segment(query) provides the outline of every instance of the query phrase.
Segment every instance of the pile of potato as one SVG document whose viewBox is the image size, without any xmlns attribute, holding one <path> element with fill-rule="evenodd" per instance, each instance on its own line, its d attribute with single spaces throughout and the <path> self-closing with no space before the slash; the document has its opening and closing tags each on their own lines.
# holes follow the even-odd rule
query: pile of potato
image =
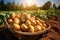
<svg viewBox="0 0 60 40">
<path fill-rule="evenodd" d="M 8 17 L 7 21 L 11 28 L 13 28 L 15 30 L 25 32 L 35 32 L 40 31 L 46 29 L 46 25 L 42 20 L 37 17 L 36 18 L 33 14 L 33 16 L 30 14 L 24 13 L 20 14 L 19 12 L 19 14 L 13 13 L 11 13 L 9 19 Z"/>
</svg>

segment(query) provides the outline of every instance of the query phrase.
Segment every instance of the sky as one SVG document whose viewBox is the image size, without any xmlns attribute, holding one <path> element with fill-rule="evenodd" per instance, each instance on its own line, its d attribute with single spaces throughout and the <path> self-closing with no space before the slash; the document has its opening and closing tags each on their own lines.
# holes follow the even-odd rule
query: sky
<svg viewBox="0 0 60 40">
<path fill-rule="evenodd" d="M 5 4 L 8 2 L 12 2 L 15 1 L 16 4 L 19 4 L 17 3 L 27 5 L 29 6 L 35 4 L 38 6 L 42 6 L 48 1 L 50 1 L 52 4 L 55 3 L 57 7 L 60 3 L 60 0 L 8 0 L 4 0 Z"/>
</svg>

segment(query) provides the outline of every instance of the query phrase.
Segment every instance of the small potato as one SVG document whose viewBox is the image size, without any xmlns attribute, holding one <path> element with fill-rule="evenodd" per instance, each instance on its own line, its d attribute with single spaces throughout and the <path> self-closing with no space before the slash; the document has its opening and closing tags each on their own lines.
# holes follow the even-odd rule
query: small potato
<svg viewBox="0 0 60 40">
<path fill-rule="evenodd" d="M 14 23 L 19 24 L 20 22 L 19 18 L 14 18 Z"/>
<path fill-rule="evenodd" d="M 38 25 L 37 24 L 36 29 L 39 31 L 43 30 L 42 29 L 42 27 Z"/>
<path fill-rule="evenodd" d="M 39 22 L 39 20 L 36 20 L 37 24 L 41 26 L 42 26 L 42 23 Z"/>
<path fill-rule="evenodd" d="M 12 23 L 14 21 L 12 19 L 8 19 L 8 23 Z"/>
<path fill-rule="evenodd" d="M 26 14 L 27 19 L 30 19 L 31 15 L 32 14 Z"/>
<path fill-rule="evenodd" d="M 20 18 L 21 16 L 21 14 L 17 14 L 16 17 L 16 18 Z"/>
<path fill-rule="evenodd" d="M 25 17 L 21 17 L 21 22 L 25 22 L 26 21 Z"/>
<path fill-rule="evenodd" d="M 41 28 L 44 30 L 47 28 L 43 27 Z"/>
<path fill-rule="evenodd" d="M 40 23 L 44 22 L 39 18 L 36 17 L 36 20 L 39 20 Z"/>
<path fill-rule="evenodd" d="M 31 25 L 29 25 L 29 32 L 34 32 L 34 27 Z"/>
<path fill-rule="evenodd" d="M 31 23 L 28 19 L 26 22 L 26 25 L 31 25 Z"/>
<path fill-rule="evenodd" d="M 31 22 L 35 24 L 36 24 L 36 21 L 34 16 L 32 17 L 31 18 Z"/>
<path fill-rule="evenodd" d="M 11 14 L 11 18 L 13 18 L 14 19 L 16 15 L 17 14 L 13 13 Z"/>
<path fill-rule="evenodd" d="M 16 24 L 13 24 L 13 29 L 16 30 L 20 30 L 20 25 Z"/>
<path fill-rule="evenodd" d="M 48 27 L 47 26 L 44 22 L 43 25 L 44 27 Z"/>
<path fill-rule="evenodd" d="M 28 29 L 27 25 L 23 24 L 22 23 L 21 28 L 24 32 L 25 31 Z"/>
</svg>

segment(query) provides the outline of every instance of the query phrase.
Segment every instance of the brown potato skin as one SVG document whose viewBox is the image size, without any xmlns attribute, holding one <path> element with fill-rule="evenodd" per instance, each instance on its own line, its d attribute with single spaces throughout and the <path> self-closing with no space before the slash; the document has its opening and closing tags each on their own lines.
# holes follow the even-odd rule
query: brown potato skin
<svg viewBox="0 0 60 40">
<path fill-rule="evenodd" d="M 29 25 L 29 32 L 34 32 L 34 27 L 31 25 Z"/>
<path fill-rule="evenodd" d="M 31 23 L 28 19 L 26 22 L 26 25 L 31 25 Z"/>
<path fill-rule="evenodd" d="M 9 25 L 13 26 L 10 28 L 14 28 L 13 29 L 18 31 L 21 30 L 23 32 L 36 32 L 41 31 L 46 29 L 46 25 L 44 20 L 43 22 L 40 18 L 33 16 L 30 15 L 32 14 L 17 14 L 13 12 L 10 16 L 8 20 Z"/>
<path fill-rule="evenodd" d="M 14 23 L 19 24 L 20 22 L 19 18 L 14 18 Z"/>
<path fill-rule="evenodd" d="M 13 11 L 13 14 L 12 12 L 10 16 L 13 20 L 14 19 L 16 15 Z"/>
<path fill-rule="evenodd" d="M 29 28 L 28 27 L 26 24 L 22 24 L 21 27 L 22 30 L 25 31 Z"/>
<path fill-rule="evenodd" d="M 14 21 L 12 19 L 8 19 L 8 23 L 12 23 Z"/>
<path fill-rule="evenodd" d="M 20 18 L 21 22 L 25 22 L 26 21 L 25 17 L 22 17 Z"/>
<path fill-rule="evenodd" d="M 18 14 L 14 17 L 19 18 L 21 17 L 21 14 Z"/>
<path fill-rule="evenodd" d="M 13 25 L 13 29 L 18 31 L 19 29 L 20 31 L 20 25 L 14 23 Z"/>
</svg>

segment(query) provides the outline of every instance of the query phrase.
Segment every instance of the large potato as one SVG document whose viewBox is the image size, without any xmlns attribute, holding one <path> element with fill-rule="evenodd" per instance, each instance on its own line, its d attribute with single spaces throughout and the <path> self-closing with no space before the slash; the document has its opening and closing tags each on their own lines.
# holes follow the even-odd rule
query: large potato
<svg viewBox="0 0 60 40">
<path fill-rule="evenodd" d="M 31 25 L 29 25 L 29 32 L 34 32 L 34 27 Z"/>
<path fill-rule="evenodd" d="M 14 18 L 14 23 L 19 24 L 20 22 L 19 18 Z"/>
<path fill-rule="evenodd" d="M 26 25 L 31 25 L 31 23 L 28 19 L 26 22 Z"/>
<path fill-rule="evenodd" d="M 28 26 L 24 24 L 22 24 L 21 27 L 22 30 L 25 31 L 28 29 Z"/>
<path fill-rule="evenodd" d="M 42 27 L 38 25 L 37 24 L 36 29 L 39 31 L 43 30 L 42 29 Z"/>
<path fill-rule="evenodd" d="M 13 25 L 13 29 L 16 30 L 20 30 L 20 25 L 14 23 Z"/>
</svg>

